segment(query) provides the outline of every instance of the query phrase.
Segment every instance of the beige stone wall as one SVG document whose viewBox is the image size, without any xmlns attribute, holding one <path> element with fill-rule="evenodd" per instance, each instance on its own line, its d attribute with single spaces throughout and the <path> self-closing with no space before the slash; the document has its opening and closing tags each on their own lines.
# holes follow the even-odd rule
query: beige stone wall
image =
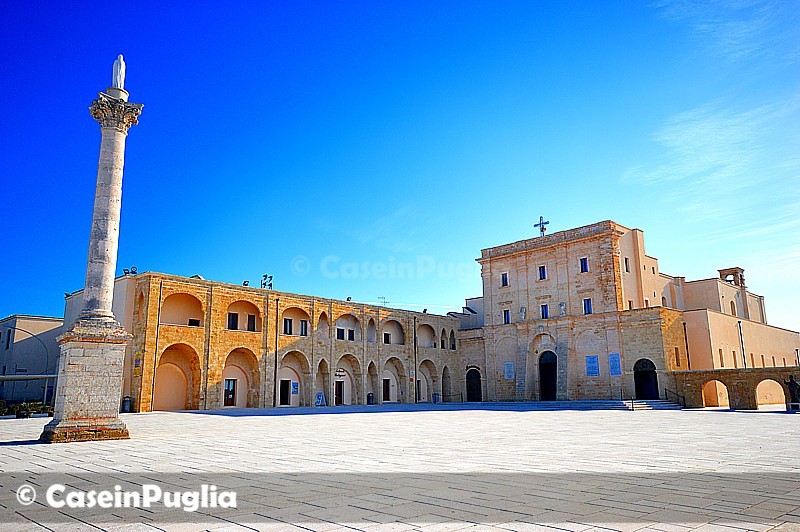
<svg viewBox="0 0 800 532">
<path fill-rule="evenodd" d="M 451 387 L 460 392 L 459 346 L 452 350 L 448 338 L 458 328 L 458 320 L 454 318 L 341 301 L 152 273 L 138 275 L 133 316 L 135 362 L 131 378 L 136 407 L 140 412 L 152 409 L 155 369 L 164 354 L 192 359 L 186 371 L 196 372 L 193 380 L 199 383 L 187 402 L 202 409 L 222 408 L 225 367 L 233 364 L 248 376 L 248 406 L 269 407 L 279 402 L 276 369 L 292 366 L 299 379 L 296 402 L 304 406 L 313 405 L 317 392 L 324 392 L 327 404 L 333 404 L 336 380 L 346 381 L 344 402 L 365 403 L 367 393 L 374 392 L 376 404 L 381 402 L 382 374 L 388 367 L 399 377 L 397 401 L 414 402 L 416 379 L 422 377 L 425 398 L 430 399 L 433 393 L 441 393 L 445 365 L 451 374 Z M 164 300 L 172 294 L 184 294 L 198 300 L 204 317 L 200 327 L 159 323 L 159 311 Z M 228 309 L 242 307 L 242 301 L 257 308 L 259 324 L 256 331 L 227 330 Z M 415 367 L 414 324 L 418 327 L 426 325 L 436 332 L 437 341 L 444 330 L 448 340 L 443 350 L 438 342 L 435 347 L 417 347 Z M 336 321 L 358 330 L 354 341 L 337 339 Z M 383 330 L 393 330 L 393 341 L 398 340 L 397 326 L 403 330 L 402 344 L 383 344 Z M 294 317 L 292 335 L 284 334 L 283 317 Z M 300 319 L 308 320 L 308 336 L 300 335 Z"/>
</svg>

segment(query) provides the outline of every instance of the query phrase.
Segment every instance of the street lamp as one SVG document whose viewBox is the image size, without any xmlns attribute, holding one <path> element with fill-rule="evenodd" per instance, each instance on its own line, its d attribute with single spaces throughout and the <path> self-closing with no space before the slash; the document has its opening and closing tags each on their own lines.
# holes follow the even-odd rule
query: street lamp
<svg viewBox="0 0 800 532">
<path fill-rule="evenodd" d="M 41 344 L 45 351 L 46 357 L 45 362 L 45 366 L 44 370 L 43 375 L 47 375 L 49 364 L 49 357 L 50 359 L 49 350 L 46 344 L 35 334 L 25 329 L 9 325 L 4 325 L 5 328 L 10 329 L 17 330 L 29 334 L 32 338 L 36 340 Z M 49 378 L 45 378 L 45 381 L 43 389 L 43 397 L 42 402 L 46 406 L 47 392 Z"/>
</svg>

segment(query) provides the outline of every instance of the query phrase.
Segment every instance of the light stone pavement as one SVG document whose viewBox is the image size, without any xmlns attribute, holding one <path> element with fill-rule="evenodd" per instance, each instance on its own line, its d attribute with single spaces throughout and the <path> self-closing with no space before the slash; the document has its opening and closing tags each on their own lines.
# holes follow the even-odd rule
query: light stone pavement
<svg viewBox="0 0 800 532">
<path fill-rule="evenodd" d="M 376 530 L 551 530 L 800 530 L 800 416 L 776 412 L 563 410 L 542 412 L 524 404 L 493 404 L 482 409 L 448 405 L 363 407 L 280 410 L 239 410 L 121 415 L 130 428 L 132 440 L 48 445 L 34 443 L 47 419 L 0 420 L 0 530 L 245 530 L 249 529 Z M 133 489 L 150 482 L 169 490 L 198 490 L 203 483 L 238 492 L 237 509 L 202 509 L 191 513 L 178 509 L 52 509 L 43 504 L 45 490 L 56 481 L 76 489 Z M 22 483 L 32 485 L 39 494 L 34 505 L 22 506 L 15 493 Z"/>
</svg>

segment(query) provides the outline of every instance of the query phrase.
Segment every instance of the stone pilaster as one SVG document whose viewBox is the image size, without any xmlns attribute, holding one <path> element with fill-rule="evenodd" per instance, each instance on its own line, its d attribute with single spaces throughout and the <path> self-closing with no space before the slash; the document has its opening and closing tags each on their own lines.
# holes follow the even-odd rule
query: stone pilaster
<svg viewBox="0 0 800 532">
<path fill-rule="evenodd" d="M 119 233 L 125 141 L 129 127 L 137 123 L 143 105 L 128 102 L 128 93 L 121 87 L 124 80 L 124 64 L 120 55 L 123 73 L 118 85 L 99 95 L 89 108 L 92 117 L 101 124 L 101 142 L 84 293 L 84 308 L 68 332 L 58 338 L 61 349 L 53 420 L 45 426 L 39 440 L 51 443 L 94 440 L 124 439 L 129 438 L 128 429 L 118 416 L 122 386 L 125 348 L 131 337 L 115 319 L 112 310 L 112 302 Z"/>
</svg>

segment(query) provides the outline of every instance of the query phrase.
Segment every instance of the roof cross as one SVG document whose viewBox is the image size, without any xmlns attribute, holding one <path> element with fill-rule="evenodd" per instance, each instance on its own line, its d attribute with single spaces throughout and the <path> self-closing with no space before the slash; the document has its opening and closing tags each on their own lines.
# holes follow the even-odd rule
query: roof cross
<svg viewBox="0 0 800 532">
<path fill-rule="evenodd" d="M 538 227 L 540 231 L 540 235 L 541 237 L 545 236 L 546 228 L 546 224 L 547 226 L 550 222 L 544 220 L 543 216 L 540 216 L 539 221 L 539 223 L 534 224 L 534 227 Z"/>
</svg>

